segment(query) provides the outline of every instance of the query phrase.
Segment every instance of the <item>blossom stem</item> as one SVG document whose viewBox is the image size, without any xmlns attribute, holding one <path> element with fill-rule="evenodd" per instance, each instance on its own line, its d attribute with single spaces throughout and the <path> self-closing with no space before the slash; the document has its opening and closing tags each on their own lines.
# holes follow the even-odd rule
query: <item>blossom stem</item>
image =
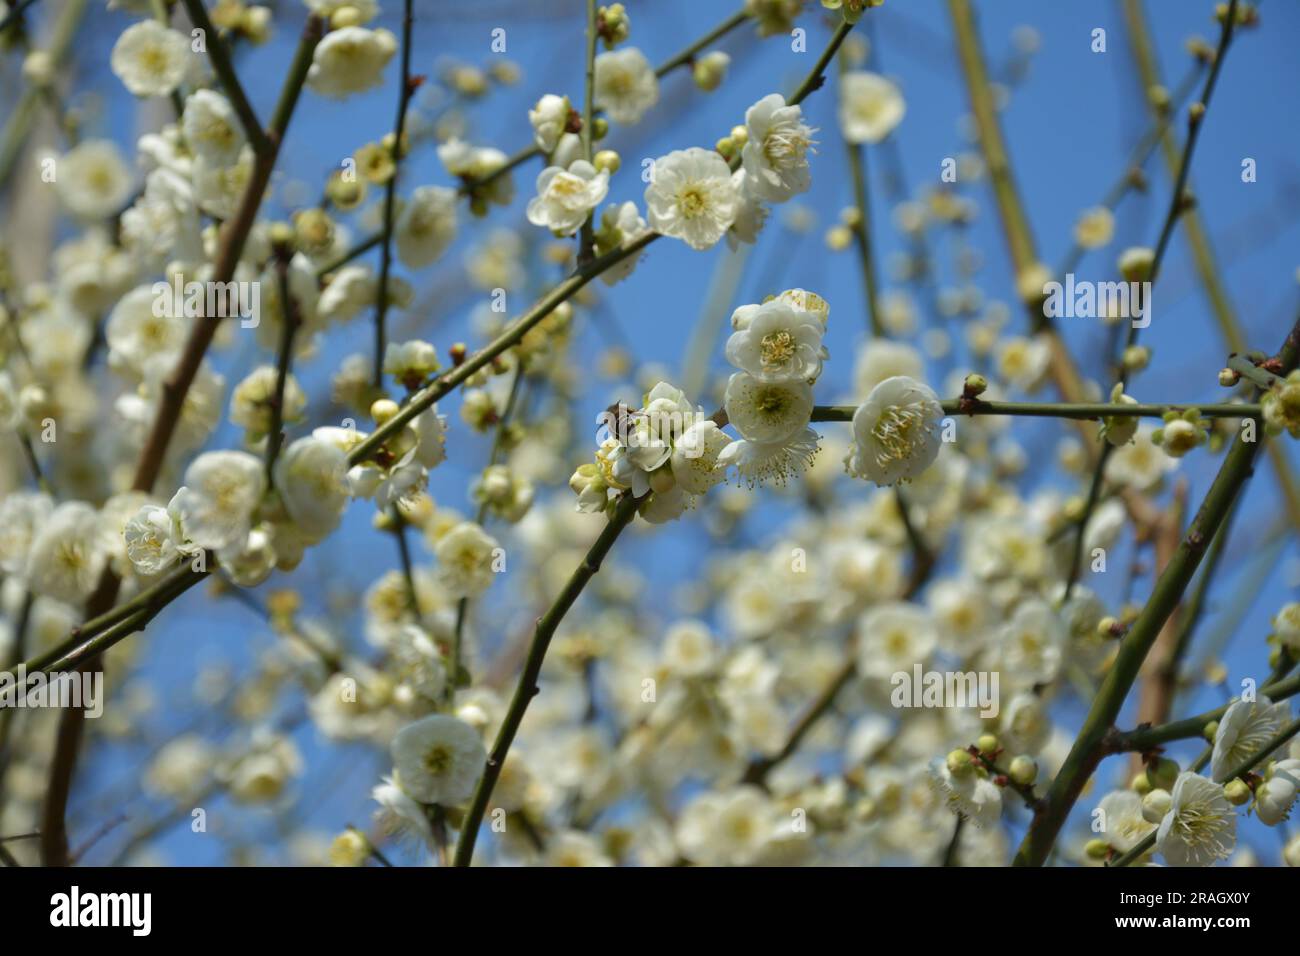
<svg viewBox="0 0 1300 956">
<path fill-rule="evenodd" d="M 182 0 L 191 22 L 206 34 L 205 46 L 214 71 L 231 104 L 239 118 L 248 139 L 256 155 L 265 155 L 273 149 L 272 144 L 256 115 L 233 66 L 225 42 L 210 19 L 202 0 Z"/>
<path fill-rule="evenodd" d="M 877 276 L 871 239 L 871 226 L 869 192 L 866 170 L 866 148 L 864 144 L 849 142 L 846 138 L 845 142 L 857 216 L 857 220 L 852 231 L 859 257 L 864 284 L 865 303 L 870 335 L 879 338 L 885 337 L 885 332 L 880 316 Z M 839 61 L 841 77 L 847 70 L 847 61 L 843 57 Z"/>
<path fill-rule="evenodd" d="M 842 21 L 835 30 L 828 44 L 809 73 L 787 102 L 790 106 L 799 104 L 813 92 L 822 87 L 825 82 L 824 71 L 853 27 L 853 23 Z"/>
<path fill-rule="evenodd" d="M 372 382 L 376 390 L 382 388 L 384 354 L 386 347 L 386 319 L 389 303 L 388 284 L 391 267 L 396 191 L 404 148 L 403 144 L 408 106 L 415 88 L 410 73 L 413 19 L 412 0 L 404 0 L 400 86 L 391 152 L 392 170 L 386 183 L 383 212 L 383 230 L 380 242 L 381 255 L 375 323 L 375 347 Z"/>
<path fill-rule="evenodd" d="M 1051 786 L 1040 810 L 1036 812 L 1014 860 L 1015 865 L 1042 866 L 1077 798 L 1106 751 L 1106 740 L 1142 665 L 1165 624 L 1181 600 L 1208 546 L 1222 525 L 1235 498 L 1252 473 L 1261 440 L 1247 442 L 1239 435 L 1227 455 L 1197 514 L 1155 584 L 1150 597 L 1120 645 L 1115 661 L 1106 675 L 1067 758 Z M 1277 357 L 1280 367 L 1290 371 L 1300 358 L 1300 319 L 1291 330 Z"/>
<path fill-rule="evenodd" d="M 586 162 L 591 163 L 593 158 L 594 124 L 594 65 L 597 41 L 597 11 L 596 0 L 587 0 L 585 71 L 585 93 L 581 134 L 582 155 Z M 590 260 L 594 243 L 594 235 L 592 224 L 594 209 L 584 219 L 580 232 L 577 262 L 581 264 Z"/>
<path fill-rule="evenodd" d="M 1204 121 L 1204 112 L 1208 106 L 1233 34 L 1239 0 L 1231 0 L 1226 15 L 1222 17 L 1220 39 L 1214 58 L 1198 100 L 1189 114 L 1188 131 L 1179 163 L 1169 207 L 1156 244 L 1149 280 L 1154 285 L 1179 218 L 1188 205 L 1186 191 L 1192 158 Z M 1136 343 L 1141 326 L 1137 323 L 1130 323 L 1125 346 L 1131 347 Z M 1119 379 L 1127 383 L 1128 373 L 1126 368 Z"/>
<path fill-rule="evenodd" d="M 292 360 L 294 339 L 300 321 L 296 304 L 293 300 L 288 279 L 288 262 L 285 253 L 277 254 L 276 269 L 283 323 L 278 350 L 276 387 L 271 406 L 271 422 L 266 441 L 265 471 L 268 487 L 274 487 L 274 466 L 284 442 L 284 398 Z"/>
<path fill-rule="evenodd" d="M 1167 212 L 1158 237 L 1147 281 L 1152 290 L 1157 279 L 1175 227 L 1187 204 L 1185 193 L 1193 152 L 1203 120 L 1204 112 L 1214 88 L 1233 30 L 1238 0 L 1231 0 L 1212 67 L 1207 76 L 1198 102 L 1199 112 L 1189 113 L 1188 133 Z M 1108 443 L 1096 460 L 1087 503 L 1077 525 L 1070 576 L 1066 586 L 1067 600 L 1080 570 L 1085 531 L 1097 502 L 1098 495 L 1112 448 Z M 1114 360 L 1121 388 L 1129 382 L 1130 368 L 1122 361 L 1122 354 Z M 1130 323 L 1125 342 L 1125 350 L 1136 345 L 1140 327 L 1138 323 Z"/>
<path fill-rule="evenodd" d="M 379 245 L 383 240 L 383 234 L 377 232 L 346 251 L 337 259 L 318 270 L 317 275 L 321 279 Z"/>
<path fill-rule="evenodd" d="M 1223 274 L 1210 244 L 1200 210 L 1194 206 L 1183 213 L 1183 236 L 1191 252 L 1194 267 L 1225 345 L 1233 352 L 1245 352 L 1246 337 L 1221 278 Z M 1140 0 L 1124 0 L 1123 9 L 1137 71 L 1144 91 L 1160 83 L 1160 73 Z M 1281 490 L 1291 525 L 1300 530 L 1300 487 L 1284 448 L 1278 444 L 1269 444 L 1267 451 Z M 1179 162 L 1176 142 L 1167 125 L 1161 132 L 1160 143 L 1168 172 L 1174 176 Z M 1158 113 L 1157 105 L 1144 96 L 1153 111 Z"/>
<path fill-rule="evenodd" d="M 454 865 L 461 868 L 470 865 L 479 829 L 494 787 L 531 699 L 539 692 L 538 680 L 547 649 L 560 623 L 596 573 L 618 537 L 634 518 L 640 500 L 627 493 L 616 505 L 607 524 L 552 605 L 538 621 L 518 683 L 466 813 L 454 856 Z"/>
<path fill-rule="evenodd" d="M 1128 732 L 1112 734 L 1108 740 L 1107 748 L 1109 752 L 1144 752 L 1173 741 L 1201 736 L 1207 724 L 1221 719 L 1227 711 L 1227 704 L 1187 718 L 1151 727 L 1141 726 Z M 1258 692 L 1273 702 L 1287 699 L 1300 693 L 1300 672 L 1289 677 L 1265 684 Z"/>
<path fill-rule="evenodd" d="M 749 17 L 749 13 L 742 9 L 725 20 L 708 33 L 660 65 L 655 71 L 656 77 L 661 79 L 678 67 L 693 64 L 696 56 L 705 49 L 745 22 Z"/>
<path fill-rule="evenodd" d="M 940 402 L 945 414 L 961 416 L 986 416 L 995 415 L 1058 418 L 1078 420 L 1093 420 L 1109 417 L 1138 417 L 1161 418 L 1170 411 L 1179 414 L 1195 408 L 1205 418 L 1261 419 L 1262 413 L 1260 405 L 1255 403 L 1202 405 L 1184 404 L 1039 403 L 994 402 L 974 401 L 966 399 L 955 399 Z M 812 422 L 851 422 L 856 406 L 815 406 L 812 413 Z"/>
<path fill-rule="evenodd" d="M 522 364 L 516 369 L 504 410 L 495 427 L 494 438 L 489 457 L 488 467 L 496 465 L 504 448 L 504 437 L 515 407 L 524 376 Z M 458 601 L 451 653 L 451 663 L 446 695 L 448 700 L 452 699 L 461 667 L 464 629 L 468 613 L 469 597 L 463 597 Z M 486 499 L 479 505 L 475 521 L 480 526 L 484 525 L 488 512 L 488 503 Z"/>
</svg>

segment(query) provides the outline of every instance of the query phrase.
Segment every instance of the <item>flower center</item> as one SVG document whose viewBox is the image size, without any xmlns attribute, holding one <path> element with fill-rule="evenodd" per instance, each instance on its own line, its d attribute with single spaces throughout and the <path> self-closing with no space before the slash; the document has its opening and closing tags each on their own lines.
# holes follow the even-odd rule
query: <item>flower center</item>
<svg viewBox="0 0 1300 956">
<path fill-rule="evenodd" d="M 708 206 L 707 196 L 702 188 L 696 184 L 690 184 L 679 195 L 679 204 L 683 214 L 688 219 L 697 217 L 704 214 Z"/>
<path fill-rule="evenodd" d="M 761 361 L 765 368 L 778 367 L 788 362 L 795 354 L 795 341 L 788 331 L 783 330 L 765 335 L 760 344 L 760 355 Z"/>
<path fill-rule="evenodd" d="M 423 767 L 428 773 L 434 776 L 440 776 L 444 774 L 450 769 L 453 759 L 451 752 L 445 745 L 437 744 L 424 754 Z"/>
<path fill-rule="evenodd" d="M 1230 848 L 1223 837 L 1230 823 L 1219 814 L 1201 805 L 1192 804 L 1182 807 L 1177 811 L 1174 824 L 1184 843 L 1193 848 L 1213 851 L 1220 854 Z"/>
<path fill-rule="evenodd" d="M 915 452 L 919 431 L 924 429 L 924 417 L 918 409 L 901 406 L 889 406 L 883 412 L 872 430 L 872 434 L 878 446 L 875 457 L 878 465 L 882 466 L 909 458 Z"/>
<path fill-rule="evenodd" d="M 802 165 L 811 142 L 806 134 L 806 127 L 800 125 L 793 128 L 779 128 L 771 130 L 764 139 L 763 154 L 771 166 L 775 169 L 783 171 Z"/>
<path fill-rule="evenodd" d="M 778 419 L 783 415 L 789 406 L 789 395 L 786 390 L 778 387 L 760 388 L 755 395 L 754 406 L 758 414 L 770 420 Z"/>
</svg>

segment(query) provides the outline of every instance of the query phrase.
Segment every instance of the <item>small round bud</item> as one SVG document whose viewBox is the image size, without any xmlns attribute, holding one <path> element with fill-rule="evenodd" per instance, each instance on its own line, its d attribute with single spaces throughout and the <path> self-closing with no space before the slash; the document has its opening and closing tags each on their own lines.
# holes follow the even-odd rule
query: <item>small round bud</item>
<svg viewBox="0 0 1300 956">
<path fill-rule="evenodd" d="M 329 21 L 331 29 L 338 30 L 350 27 L 360 26 L 363 22 L 361 12 L 357 7 L 345 4 L 335 9 L 330 15 Z"/>
<path fill-rule="evenodd" d="M 722 137 L 715 144 L 716 151 L 725 157 L 731 157 L 735 151 L 736 147 L 734 140 L 730 137 Z"/>
<path fill-rule="evenodd" d="M 394 401 L 387 398 L 381 398 L 373 402 L 370 408 L 370 415 L 377 425 L 383 425 L 399 413 L 401 407 Z"/>
<path fill-rule="evenodd" d="M 282 248 L 292 248 L 296 237 L 296 230 L 288 223 L 278 221 L 271 224 L 268 230 L 268 237 L 272 246 Z"/>
<path fill-rule="evenodd" d="M 1088 841 L 1084 848 L 1085 855 L 1089 858 L 1095 860 L 1104 860 L 1110 853 L 1111 849 L 1109 845 L 1106 841 L 1099 838 L 1095 838 Z"/>
<path fill-rule="evenodd" d="M 1009 777 L 1016 783 L 1022 786 L 1029 786 L 1035 781 L 1038 771 L 1037 764 L 1031 756 L 1021 754 L 1015 757 L 1008 768 Z"/>
<path fill-rule="evenodd" d="M 592 128 L 593 139 L 598 141 L 604 138 L 608 134 L 609 128 L 609 122 L 603 117 L 598 116 L 593 119 Z"/>
<path fill-rule="evenodd" d="M 1098 622 L 1096 629 L 1098 636 L 1104 638 L 1113 638 L 1121 630 L 1122 626 L 1119 620 L 1113 616 L 1108 615 L 1101 618 Z"/>
<path fill-rule="evenodd" d="M 696 85 L 701 91 L 710 92 L 718 88 L 724 79 L 730 62 L 730 57 L 722 51 L 713 51 L 697 59 L 693 66 L 693 78 Z"/>
<path fill-rule="evenodd" d="M 737 145 L 742 147 L 748 143 L 749 135 L 747 127 L 743 125 L 735 125 L 730 132 L 729 136 Z"/>
<path fill-rule="evenodd" d="M 1172 803 L 1171 793 L 1164 789 L 1152 789 L 1142 799 L 1142 815 L 1144 820 L 1149 823 L 1158 824 L 1168 812 Z"/>
<path fill-rule="evenodd" d="M 1148 367 L 1151 359 L 1151 351 L 1148 347 L 1140 345 L 1134 345 L 1125 349 L 1122 356 L 1122 362 L 1125 368 L 1132 372 L 1140 371 Z"/>
<path fill-rule="evenodd" d="M 1154 264 L 1154 251 L 1148 247 L 1130 247 L 1122 252 L 1118 261 L 1119 269 L 1125 280 L 1131 282 L 1149 281 Z"/>
<path fill-rule="evenodd" d="M 1204 739 L 1211 743 L 1215 740 L 1220 723 L 1216 720 L 1207 723 L 1202 730 L 1202 735 Z"/>
<path fill-rule="evenodd" d="M 999 748 L 999 743 L 998 739 L 995 735 L 986 733 L 980 736 L 976 743 L 978 749 L 982 754 L 989 755 L 994 754 Z"/>
<path fill-rule="evenodd" d="M 465 342 L 457 342 L 452 345 L 449 350 L 449 357 L 453 364 L 457 366 L 463 363 L 467 355 L 468 348 Z"/>
<path fill-rule="evenodd" d="M 1189 106 L 1188 113 L 1189 122 L 1194 125 L 1199 123 L 1203 118 L 1206 111 L 1206 108 L 1204 103 L 1198 101 L 1193 103 Z"/>
<path fill-rule="evenodd" d="M 946 759 L 947 768 L 952 775 L 958 777 L 967 777 L 974 771 L 973 758 L 966 750 L 957 749 L 950 752 Z"/>
<path fill-rule="evenodd" d="M 977 373 L 973 373 L 966 376 L 963 386 L 964 395 L 974 398 L 984 393 L 987 389 L 989 384 L 985 376 Z"/>
<path fill-rule="evenodd" d="M 1180 770 L 1178 763 L 1172 759 L 1161 757 L 1157 757 L 1148 764 L 1146 772 L 1149 781 L 1153 789 L 1161 789 L 1172 790 Z"/>
<path fill-rule="evenodd" d="M 848 248 L 853 240 L 852 232 L 847 226 L 837 225 L 827 231 L 825 239 L 827 247 L 832 251 L 839 252 Z"/>
<path fill-rule="evenodd" d="M 1233 779 L 1224 785 L 1224 795 L 1230 804 L 1237 806 L 1241 806 L 1249 802 L 1252 797 L 1251 787 L 1240 779 Z"/>
<path fill-rule="evenodd" d="M 1145 770 L 1135 775 L 1130 783 L 1130 789 L 1143 796 L 1153 789 L 1148 778 Z"/>
<path fill-rule="evenodd" d="M 53 78 L 53 61 L 48 51 L 37 49 L 29 53 L 23 62 L 22 69 L 23 77 L 34 86 L 41 87 L 48 86 Z"/>
<path fill-rule="evenodd" d="M 1221 387 L 1233 387 L 1239 382 L 1239 376 L 1235 371 L 1229 368 L 1223 368 L 1218 375 L 1218 381 Z"/>
<path fill-rule="evenodd" d="M 618 171 L 621 165 L 621 159 L 617 151 L 605 149 L 597 152 L 593 158 L 593 164 L 598 171 L 605 170 L 612 174 Z"/>
</svg>

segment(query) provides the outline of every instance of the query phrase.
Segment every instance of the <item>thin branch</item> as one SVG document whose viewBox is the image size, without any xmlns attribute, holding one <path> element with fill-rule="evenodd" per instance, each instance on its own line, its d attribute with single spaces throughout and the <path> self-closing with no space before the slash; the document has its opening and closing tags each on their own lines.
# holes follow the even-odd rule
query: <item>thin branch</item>
<svg viewBox="0 0 1300 956">
<path fill-rule="evenodd" d="M 634 518 L 639 501 L 628 493 L 618 502 L 607 524 L 548 611 L 538 620 L 521 675 L 464 819 L 454 857 L 454 866 L 464 867 L 470 864 L 481 823 L 493 790 L 530 701 L 539 691 L 537 683 L 546 652 L 558 626 L 603 562 L 618 537 Z"/>
<path fill-rule="evenodd" d="M 1105 740 L 1145 659 L 1165 623 L 1179 603 L 1208 546 L 1220 528 L 1233 502 L 1251 474 L 1261 441 L 1245 441 L 1239 436 L 1231 447 L 1190 528 L 1156 582 L 1150 598 L 1128 632 L 1092 704 L 1070 752 L 1044 800 L 1043 808 L 1037 812 L 1015 857 L 1016 865 L 1043 865 L 1066 818 L 1090 776 L 1105 752 Z M 1296 321 L 1277 357 L 1281 368 L 1290 371 L 1300 358 L 1300 320 Z"/>
<path fill-rule="evenodd" d="M 413 79 L 410 72 L 413 22 L 412 0 L 403 0 L 401 76 L 398 102 L 391 153 L 393 168 L 385 186 L 383 214 L 383 229 L 380 239 L 381 259 L 378 285 L 375 324 L 375 344 L 372 383 L 377 390 L 382 387 L 382 371 L 386 346 L 386 317 L 389 306 L 388 284 L 391 266 L 396 190 L 404 148 L 403 144 L 408 106 L 418 82 Z"/>
</svg>

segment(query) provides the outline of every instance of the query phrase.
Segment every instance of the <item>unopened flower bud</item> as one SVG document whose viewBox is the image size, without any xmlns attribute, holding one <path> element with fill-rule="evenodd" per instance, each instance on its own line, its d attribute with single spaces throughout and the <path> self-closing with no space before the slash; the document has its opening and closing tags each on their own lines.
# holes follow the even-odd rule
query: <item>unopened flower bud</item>
<svg viewBox="0 0 1300 956">
<path fill-rule="evenodd" d="M 982 754 L 989 755 L 994 754 L 999 748 L 999 743 L 998 739 L 995 735 L 986 733 L 980 736 L 976 743 L 978 749 Z"/>
<path fill-rule="evenodd" d="M 1099 838 L 1095 838 L 1088 841 L 1084 848 L 1085 855 L 1091 859 L 1096 860 L 1104 860 L 1109 854 L 1111 849 L 1109 845 L 1106 841 Z"/>
<path fill-rule="evenodd" d="M 966 376 L 963 386 L 964 395 L 974 398 L 984 393 L 988 387 L 988 382 L 985 376 L 977 373 L 973 373 Z"/>
<path fill-rule="evenodd" d="M 1252 796 L 1251 788 L 1242 779 L 1233 779 L 1224 785 L 1224 796 L 1233 806 L 1242 806 L 1251 800 Z"/>
<path fill-rule="evenodd" d="M 1161 757 L 1156 757 L 1148 764 L 1146 772 L 1149 781 L 1153 788 L 1172 790 L 1180 769 L 1178 763 L 1172 759 Z"/>
<path fill-rule="evenodd" d="M 966 750 L 957 749 L 950 752 L 946 759 L 947 768 L 952 775 L 958 777 L 965 777 L 973 773 L 973 758 Z"/>
<path fill-rule="evenodd" d="M 1012 760 L 1008 770 L 1010 778 L 1016 783 L 1022 786 L 1030 786 L 1037 777 L 1038 769 L 1036 762 L 1031 756 L 1021 754 L 1017 756 Z"/>
<path fill-rule="evenodd" d="M 1125 280 L 1131 282 L 1149 281 L 1154 263 L 1154 251 L 1148 247 L 1130 247 L 1122 252 L 1118 261 L 1119 269 Z"/>
<path fill-rule="evenodd" d="M 377 425 L 383 425 L 399 413 L 401 407 L 394 401 L 387 398 L 381 398 L 372 403 L 370 410 L 370 415 Z"/>
<path fill-rule="evenodd" d="M 336 30 L 358 26 L 363 23 L 361 12 L 357 7 L 345 4 L 335 9 L 330 15 L 330 28 Z"/>
<path fill-rule="evenodd" d="M 722 51 L 712 51 L 697 59 L 693 67 L 693 78 L 696 85 L 701 91 L 710 92 L 716 89 L 723 81 L 730 62 L 730 56 Z"/>
<path fill-rule="evenodd" d="M 1170 791 L 1163 789 L 1152 789 L 1142 799 L 1142 815 L 1144 820 L 1149 823 L 1159 823 L 1169 811 L 1172 801 Z"/>
<path fill-rule="evenodd" d="M 593 158 L 593 164 L 598 171 L 602 170 L 606 170 L 611 174 L 617 172 L 621 165 L 621 159 L 618 153 L 613 150 L 606 149 L 597 152 Z"/>
</svg>

